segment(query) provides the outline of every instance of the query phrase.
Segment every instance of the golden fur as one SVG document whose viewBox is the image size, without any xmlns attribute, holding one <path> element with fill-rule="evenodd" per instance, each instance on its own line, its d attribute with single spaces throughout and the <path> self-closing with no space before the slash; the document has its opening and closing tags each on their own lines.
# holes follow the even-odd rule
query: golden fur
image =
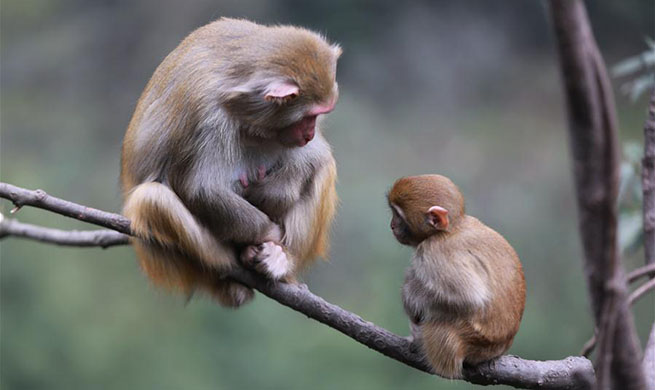
<svg viewBox="0 0 655 390">
<path fill-rule="evenodd" d="M 135 249 L 144 272 L 155 284 L 189 294 L 199 289 L 208 292 L 224 305 L 236 307 L 253 297 L 252 291 L 225 279 L 225 275 L 236 265 L 241 247 L 268 241 L 280 241 L 287 251 L 290 264 L 285 280 L 291 280 L 317 257 L 325 257 L 337 199 L 335 188 L 336 167 L 329 145 L 317 126 L 315 139 L 305 146 L 287 149 L 275 143 L 276 132 L 302 119 L 307 107 L 336 101 L 337 89 L 335 80 L 336 62 L 341 50 L 311 31 L 291 26 L 263 26 L 244 20 L 222 18 L 191 33 L 158 67 L 141 95 L 123 142 L 121 173 L 125 215 L 131 219 Z M 263 98 L 268 85 L 291 80 L 300 88 L 298 95 L 273 102 Z M 255 176 L 263 168 L 272 172 L 247 188 L 239 187 L 238 175 Z M 256 145 L 246 147 L 244 139 L 253 139 Z M 277 237 L 280 228 L 285 236 Z"/>
<path fill-rule="evenodd" d="M 516 253 L 508 242 L 499 234 L 475 218 L 465 214 L 464 201 L 459 189 L 448 179 L 439 175 L 424 175 L 399 179 L 389 193 L 389 202 L 399 207 L 407 217 L 405 222 L 426 236 L 416 247 L 411 266 L 408 271 L 403 289 L 403 300 L 407 313 L 420 330 L 420 342 L 425 355 L 437 374 L 447 378 L 461 378 L 463 362 L 474 364 L 494 358 L 506 352 L 510 347 L 519 327 L 525 303 L 525 282 L 521 264 Z M 449 225 L 446 230 L 433 229 L 426 221 L 426 216 L 431 206 L 439 206 L 448 210 Z"/>
</svg>

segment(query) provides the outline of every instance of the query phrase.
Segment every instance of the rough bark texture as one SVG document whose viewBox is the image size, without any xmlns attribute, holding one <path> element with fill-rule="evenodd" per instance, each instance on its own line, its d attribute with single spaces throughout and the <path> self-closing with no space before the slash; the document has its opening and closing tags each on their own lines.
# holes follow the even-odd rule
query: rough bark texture
<svg viewBox="0 0 655 390">
<path fill-rule="evenodd" d="M 634 280 L 646 275 L 650 277 L 650 281 L 640 287 L 631 294 L 630 298 L 631 304 L 649 289 L 655 288 L 655 89 L 652 90 L 647 117 L 644 127 L 644 156 L 642 160 L 642 174 L 644 249 L 646 266 L 632 272 L 629 276 L 633 276 Z M 651 330 L 645 350 L 642 364 L 645 375 L 647 390 L 655 390 L 655 322 Z"/>
<path fill-rule="evenodd" d="M 330 327 L 346 335 L 372 349 L 400 362 L 430 374 L 430 368 L 423 360 L 421 355 L 413 350 L 408 340 L 392 333 L 311 293 L 305 285 L 299 284 L 274 283 L 244 269 L 238 269 L 230 277 L 239 282 L 252 287 L 274 300 Z M 590 361 L 583 357 L 571 357 L 555 361 L 533 361 L 507 355 L 490 362 L 466 368 L 465 377 L 468 382 L 484 385 L 504 384 L 520 388 L 535 389 L 592 389 L 595 381 L 594 371 Z M 130 221 L 123 216 L 86 207 L 50 196 L 42 191 L 31 191 L 0 182 L 0 197 L 8 199 L 18 205 L 31 205 L 60 214 L 117 230 L 123 233 L 129 234 Z M 22 237 L 35 238 L 42 228 L 32 225 L 22 224 Z M 91 231 L 96 238 L 105 236 L 109 239 L 116 239 L 115 231 L 107 230 Z M 61 244 L 70 245 L 71 240 L 64 238 Z M 62 236 L 68 233 L 60 230 L 55 233 Z M 6 229 L 7 235 L 12 235 L 11 229 Z M 0 222 L 0 230 L 5 222 Z M 34 198 L 40 199 L 34 202 Z"/>
<path fill-rule="evenodd" d="M 645 374 L 647 385 L 647 390 L 655 390 L 655 322 L 651 329 L 648 341 L 644 351 L 643 368 Z"/>
<path fill-rule="evenodd" d="M 557 41 L 560 63 L 565 87 L 571 146 L 573 157 L 575 182 L 582 240 L 585 258 L 584 267 L 590 293 L 593 313 L 598 329 L 598 356 L 595 363 L 599 389 L 621 388 L 627 390 L 640 390 L 645 388 L 638 341 L 627 299 L 627 289 L 617 245 L 617 211 L 616 206 L 619 178 L 619 156 L 615 107 L 609 79 L 590 27 L 584 4 L 581 0 L 551 0 L 549 4 Z"/>
<path fill-rule="evenodd" d="M 655 90 L 652 91 L 647 118 L 644 128 L 644 156 L 642 162 L 642 175 L 643 207 L 644 242 L 645 258 L 646 264 L 655 264 Z"/>
</svg>

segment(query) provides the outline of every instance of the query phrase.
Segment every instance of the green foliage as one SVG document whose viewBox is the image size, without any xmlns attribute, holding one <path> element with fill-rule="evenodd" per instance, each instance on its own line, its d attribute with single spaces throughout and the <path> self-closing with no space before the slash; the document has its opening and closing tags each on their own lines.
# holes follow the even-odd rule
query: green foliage
<svg viewBox="0 0 655 390">
<path fill-rule="evenodd" d="M 643 195 L 641 183 L 641 159 L 643 155 L 643 145 L 635 142 L 625 142 L 623 149 L 623 160 L 620 167 L 621 178 L 618 201 L 619 203 L 619 247 L 621 252 L 633 252 L 643 245 L 643 216 L 642 209 Z"/>
<path fill-rule="evenodd" d="M 612 69 L 612 75 L 618 78 L 625 77 L 631 79 L 622 83 L 621 90 L 628 95 L 634 102 L 644 93 L 651 89 L 655 84 L 655 41 L 650 38 L 646 38 L 646 42 L 648 49 L 638 55 L 627 58 L 616 64 Z"/>
</svg>

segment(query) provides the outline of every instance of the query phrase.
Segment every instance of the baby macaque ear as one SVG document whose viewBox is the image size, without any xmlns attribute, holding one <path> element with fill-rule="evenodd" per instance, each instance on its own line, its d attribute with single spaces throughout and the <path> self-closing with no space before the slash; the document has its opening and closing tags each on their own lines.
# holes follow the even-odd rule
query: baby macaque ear
<svg viewBox="0 0 655 390">
<path fill-rule="evenodd" d="M 283 103 L 292 99 L 298 96 L 299 92 L 299 88 L 294 82 L 285 80 L 277 80 L 270 82 L 265 91 L 265 100 L 274 102 Z"/>
<path fill-rule="evenodd" d="M 428 209 L 427 218 L 427 222 L 437 230 L 447 230 L 449 225 L 448 211 L 444 208 L 440 206 L 433 206 Z"/>
</svg>

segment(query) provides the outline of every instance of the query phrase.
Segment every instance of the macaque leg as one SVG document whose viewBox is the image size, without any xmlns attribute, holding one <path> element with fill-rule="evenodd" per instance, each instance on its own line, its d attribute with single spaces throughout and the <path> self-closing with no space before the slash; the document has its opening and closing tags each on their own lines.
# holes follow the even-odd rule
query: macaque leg
<svg viewBox="0 0 655 390">
<path fill-rule="evenodd" d="M 423 337 L 422 347 L 425 355 L 434 369 L 435 373 L 443 377 L 453 379 L 462 378 L 462 370 L 465 353 L 464 346 L 456 328 L 452 325 L 441 323 L 426 323 L 421 325 L 422 339 Z"/>
<path fill-rule="evenodd" d="M 169 289 L 178 291 L 190 297 L 199 290 L 208 294 L 223 306 L 235 308 L 250 301 L 255 294 L 251 289 L 240 284 L 223 278 L 216 278 L 216 274 L 201 268 L 197 261 L 191 261 L 186 257 L 155 243 L 146 243 L 140 240 L 134 240 L 133 245 L 136 251 L 142 269 L 156 285 Z"/>
<path fill-rule="evenodd" d="M 239 283 L 226 279 L 217 279 L 207 279 L 204 284 L 205 288 L 210 294 L 215 299 L 223 306 L 227 307 L 236 308 L 250 301 L 254 296 L 254 291 L 251 289 Z"/>
<path fill-rule="evenodd" d="M 132 221 L 131 228 L 137 237 L 133 242 L 142 269 L 156 285 L 179 291 L 189 296 L 199 288 L 207 292 L 224 306 L 237 307 L 253 298 L 253 291 L 245 286 L 223 279 L 216 279 L 217 272 L 227 271 L 236 264 L 233 251 L 217 242 L 195 219 L 171 190 L 163 184 L 153 182 L 139 185 L 128 195 L 123 213 Z"/>
<path fill-rule="evenodd" d="M 165 185 L 157 182 L 149 182 L 138 185 L 127 195 L 123 212 L 131 221 L 131 229 L 136 237 L 140 238 L 146 243 L 155 243 L 187 255 L 192 258 L 198 259 L 205 265 L 214 270 L 228 270 L 236 264 L 235 255 L 231 249 L 217 241 L 195 218 L 173 191 Z"/>
</svg>

